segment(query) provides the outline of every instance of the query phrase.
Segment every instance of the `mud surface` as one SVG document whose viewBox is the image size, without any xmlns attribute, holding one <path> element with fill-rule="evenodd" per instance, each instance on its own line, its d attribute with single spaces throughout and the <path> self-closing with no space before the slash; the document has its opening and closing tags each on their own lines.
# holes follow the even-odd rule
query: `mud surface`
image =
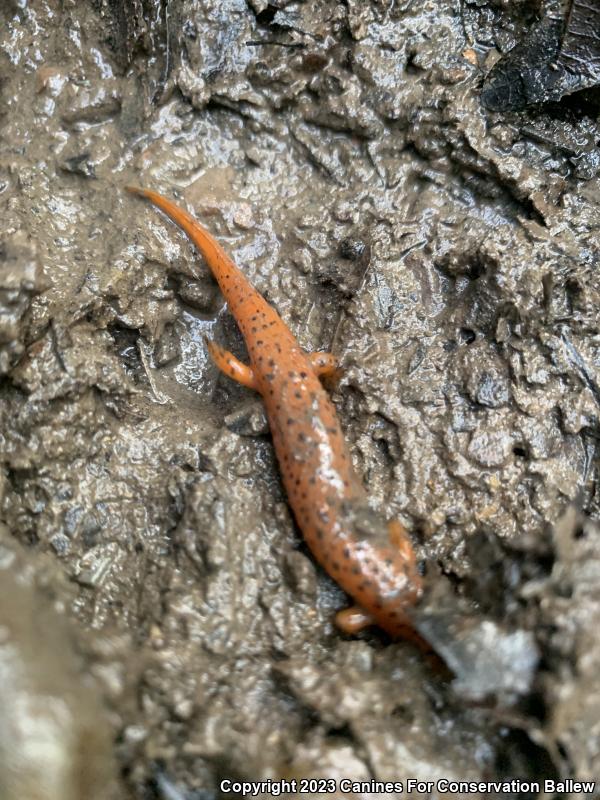
<svg viewBox="0 0 600 800">
<path fill-rule="evenodd" d="M 56 793 L 39 797 L 194 800 L 220 796 L 219 780 L 313 777 L 403 779 L 599 778 L 600 562 L 597 457 L 600 362 L 598 94 L 575 95 L 561 104 L 505 115 L 482 109 L 480 94 L 485 72 L 521 38 L 541 8 L 528 0 L 411 2 L 218 0 L 107 2 L 5 0 L 0 3 L 0 332 L 2 495 L 0 597 L 25 591 L 28 622 L 20 621 L 18 603 L 1 605 L 0 666 L 56 734 Z M 350 641 L 335 631 L 330 620 L 345 598 L 307 554 L 284 499 L 268 434 L 251 395 L 215 373 L 202 341 L 208 334 L 243 356 L 242 340 L 205 268 L 182 236 L 159 214 L 122 191 L 128 182 L 164 191 L 201 216 L 309 350 L 333 349 L 345 371 L 334 395 L 356 462 L 375 506 L 408 525 L 431 584 L 444 583 L 490 625 L 478 639 L 484 651 L 529 635 L 540 654 L 533 680 L 486 699 L 478 654 L 461 654 L 463 672 L 453 681 L 408 643 L 389 643 L 375 632 Z M 11 786 L 10 724 L 0 723 L 0 786 Z M 57 762 L 77 763 L 86 740 L 87 787 Z M 49 709 L 48 697 L 67 697 L 59 725 Z M 98 742 L 87 736 L 89 714 L 98 717 Z M 120 783 L 113 791 L 104 777 L 113 771 Z M 80 717 L 68 712 L 85 696 Z M 47 635 L 39 641 L 38 614 Z"/>
</svg>

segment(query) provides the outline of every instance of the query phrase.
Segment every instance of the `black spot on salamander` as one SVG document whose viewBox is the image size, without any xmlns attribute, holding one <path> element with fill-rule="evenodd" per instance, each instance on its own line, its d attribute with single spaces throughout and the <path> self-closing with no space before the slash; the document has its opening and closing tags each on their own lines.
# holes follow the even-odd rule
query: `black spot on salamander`
<svg viewBox="0 0 600 800">
<path fill-rule="evenodd" d="M 351 556 L 351 552 L 350 548 L 346 546 L 346 547 L 343 548 L 343 555 L 345 559 L 349 559 Z"/>
<path fill-rule="evenodd" d="M 296 399 L 302 399 L 302 394 L 300 391 L 296 391 L 295 393 L 294 391 L 294 397 L 295 395 Z"/>
<path fill-rule="evenodd" d="M 389 557 L 385 559 L 385 562 L 384 562 L 387 567 L 392 567 L 393 563 L 393 560 Z"/>
<path fill-rule="evenodd" d="M 274 375 L 273 373 L 266 373 L 264 376 L 264 377 L 267 381 L 271 382 L 273 381 L 275 376 Z"/>
<path fill-rule="evenodd" d="M 270 367 L 275 367 L 276 363 L 274 360 L 275 359 L 271 359 L 273 358 L 269 359 L 268 363 Z"/>
<path fill-rule="evenodd" d="M 360 575 L 361 573 L 361 571 L 359 567 L 358 566 L 354 566 L 352 569 L 352 573 L 355 575 Z"/>
<path fill-rule="evenodd" d="M 300 373 L 300 377 L 303 379 L 305 379 L 309 376 L 308 375 L 305 371 L 301 371 Z"/>
<path fill-rule="evenodd" d="M 333 561 L 331 566 L 334 571 L 338 571 L 340 570 L 340 566 L 339 562 L 335 561 Z"/>
<path fill-rule="evenodd" d="M 308 480 L 309 480 L 309 484 L 314 485 L 316 484 L 316 477 L 313 475 L 311 475 Z"/>
<path fill-rule="evenodd" d="M 288 377 L 290 378 L 294 378 L 295 376 L 295 372 L 293 371 L 288 371 Z"/>
<path fill-rule="evenodd" d="M 324 537 L 324 533 L 323 529 L 320 528 L 316 528 L 316 535 L 319 540 L 323 540 Z"/>
<path fill-rule="evenodd" d="M 288 418 L 287 421 L 287 425 L 290 426 L 294 423 L 294 420 L 292 418 Z"/>
</svg>

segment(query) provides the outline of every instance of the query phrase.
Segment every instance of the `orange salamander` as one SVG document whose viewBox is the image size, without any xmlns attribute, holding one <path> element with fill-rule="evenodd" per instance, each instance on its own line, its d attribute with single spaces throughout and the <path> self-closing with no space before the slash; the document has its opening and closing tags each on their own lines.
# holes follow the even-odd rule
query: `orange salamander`
<svg viewBox="0 0 600 800">
<path fill-rule="evenodd" d="M 251 363 L 247 366 L 214 342 L 207 342 L 210 355 L 225 374 L 262 395 L 285 488 L 297 522 L 314 557 L 330 575 L 355 601 L 356 605 L 337 613 L 336 624 L 345 632 L 354 633 L 374 623 L 393 637 L 403 636 L 411 626 L 404 610 L 417 602 L 422 593 L 421 580 L 407 532 L 397 520 L 387 523 L 368 506 L 365 490 L 355 474 L 334 407 L 319 378 L 336 372 L 335 357 L 326 353 L 306 353 L 278 314 L 252 286 L 214 238 L 188 213 L 160 194 L 149 190 L 127 187 L 130 192 L 146 198 L 161 210 L 185 232 L 206 260 L 244 337 Z"/>
</svg>

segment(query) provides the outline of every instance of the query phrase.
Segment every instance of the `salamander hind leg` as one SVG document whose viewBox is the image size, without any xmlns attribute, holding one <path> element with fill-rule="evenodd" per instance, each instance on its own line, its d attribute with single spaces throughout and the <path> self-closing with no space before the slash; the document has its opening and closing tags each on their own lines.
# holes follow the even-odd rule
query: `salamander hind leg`
<svg viewBox="0 0 600 800">
<path fill-rule="evenodd" d="M 335 624 L 341 631 L 349 635 L 355 635 L 365 628 L 375 624 L 373 618 L 366 612 L 358 606 L 351 606 L 336 613 L 335 618 Z"/>
<path fill-rule="evenodd" d="M 321 378 L 327 378 L 336 380 L 341 377 L 341 371 L 338 365 L 338 359 L 331 353 L 318 351 L 309 354 L 308 358 L 316 375 Z"/>
<path fill-rule="evenodd" d="M 256 391 L 258 390 L 258 385 L 253 370 L 249 365 L 245 365 L 230 352 L 220 346 L 213 341 L 205 338 L 205 342 L 210 355 L 213 360 L 219 369 L 231 378 L 246 387 Z"/>
</svg>

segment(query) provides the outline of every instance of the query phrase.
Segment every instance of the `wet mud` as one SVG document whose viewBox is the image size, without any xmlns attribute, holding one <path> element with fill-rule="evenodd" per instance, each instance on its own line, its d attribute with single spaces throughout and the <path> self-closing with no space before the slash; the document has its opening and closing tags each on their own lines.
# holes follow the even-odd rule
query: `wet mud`
<svg viewBox="0 0 600 800">
<path fill-rule="evenodd" d="M 120 0 L 5 0 L 0 5 L 0 372 L 1 377 L 0 698 L 21 696 L 24 705 L 0 703 L 0 787 L 10 800 L 37 785 L 35 800 L 196 800 L 223 797 L 220 781 L 319 778 L 392 781 L 599 778 L 600 556 L 597 446 L 600 393 L 599 189 L 598 96 L 594 90 L 519 113 L 492 112 L 480 103 L 484 77 L 542 13 L 538 2 L 406 2 Z M 253 395 L 215 372 L 202 340 L 209 335 L 243 357 L 243 342 L 206 268 L 173 225 L 122 190 L 125 184 L 140 184 L 174 197 L 203 219 L 308 350 L 328 349 L 339 356 L 344 375 L 332 393 L 358 469 L 375 507 L 408 526 L 431 590 L 424 627 L 455 674 L 450 674 L 408 642 L 390 642 L 375 631 L 347 639 L 331 623 L 346 598 L 310 557 L 288 510 L 263 415 Z M 473 616 L 469 628 L 440 626 L 434 613 L 450 595 Z M 25 747 L 44 749 L 46 783 L 32 759 L 14 780 L 16 730 Z M 56 744 L 51 754 L 33 731 L 40 729 Z M 488 674 L 495 652 L 502 655 L 500 675 Z M 526 788 L 502 796 L 537 796 Z"/>
</svg>

